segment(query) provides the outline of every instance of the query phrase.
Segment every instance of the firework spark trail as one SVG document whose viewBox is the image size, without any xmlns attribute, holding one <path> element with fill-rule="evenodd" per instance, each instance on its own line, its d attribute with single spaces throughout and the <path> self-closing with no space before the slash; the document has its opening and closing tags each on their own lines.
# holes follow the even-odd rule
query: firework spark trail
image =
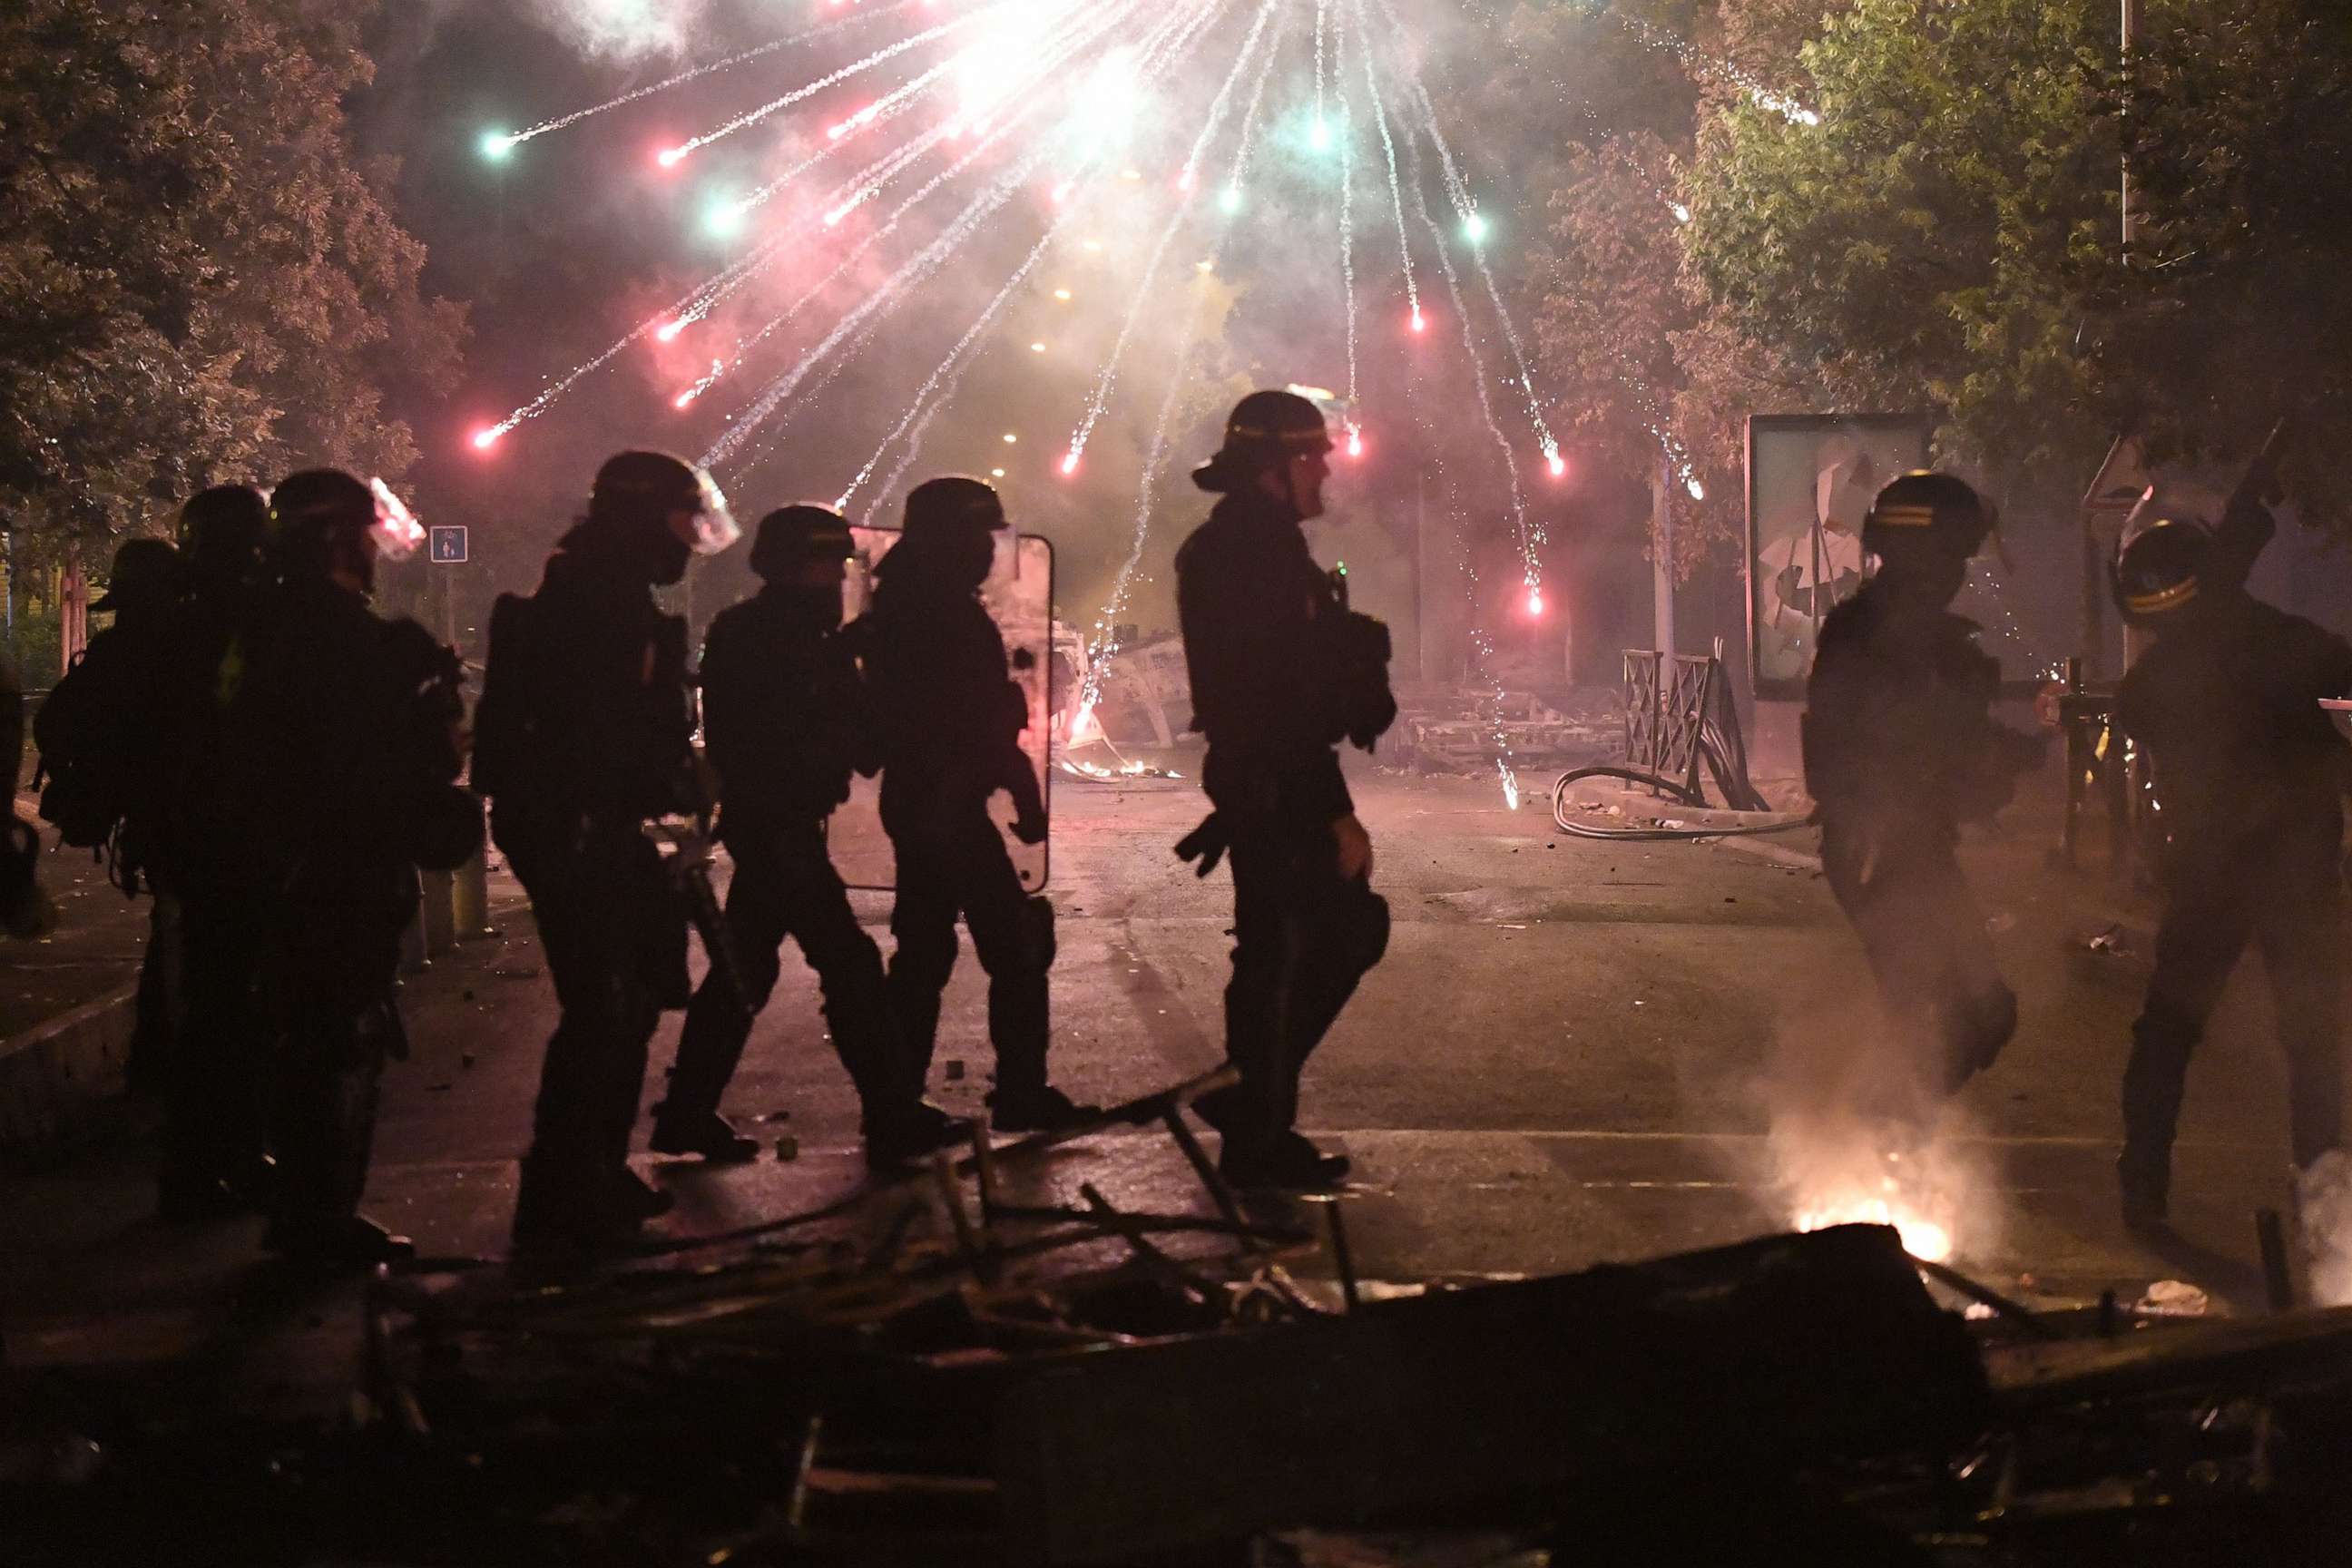
<svg viewBox="0 0 2352 1568">
<path fill-rule="evenodd" d="M 910 195 L 845 254 L 835 268 L 739 345 L 734 357 L 719 371 L 704 380 L 684 402 L 688 402 L 718 379 L 739 369 L 757 348 L 797 317 L 803 309 L 849 273 L 856 263 L 897 228 L 912 210 L 990 153 L 1051 101 L 1034 95 L 1024 109 L 976 142 L 955 163 L 939 173 Z M 986 218 L 1011 197 L 1011 190 L 999 187 L 984 193 L 981 200 L 991 204 L 975 216 L 977 203 L 955 221 L 960 225 Z M 1092 38 L 1082 37 L 1072 40 L 1063 54 L 1041 59 L 1034 75 L 1042 78 Z M 1034 171 L 1048 153 L 1042 149 L 1033 153 L 1020 171 L 1024 174 Z M 1115 26 L 1129 5 L 1107 11 L 1105 27 Z M 743 432 L 730 431 L 729 436 L 739 440 Z M 896 279 L 881 286 L 893 288 Z"/>
<path fill-rule="evenodd" d="M 1257 122 L 1267 83 L 1286 30 L 1284 21 L 1277 21 L 1259 62 L 1242 121 L 1235 153 L 1229 170 L 1226 189 L 1228 193 L 1238 195 L 1254 151 Z"/>
<path fill-rule="evenodd" d="M 899 12 L 928 5 L 929 0 L 898 0 L 891 4 L 815 26 L 687 70 L 603 102 L 552 118 L 499 139 L 507 151 L 524 142 L 558 132 L 591 118 L 641 100 L 674 88 L 767 56 L 831 36 L 873 24 Z"/>
<path fill-rule="evenodd" d="M 1644 19 L 1611 8 L 1606 14 L 1622 24 L 1644 47 L 1674 56 L 1694 77 L 1714 76 L 1730 83 L 1758 105 L 1795 124 L 1816 127 L 1822 123 L 1821 114 L 1794 99 L 1775 90 L 1732 60 L 1706 54 L 1694 44 Z"/>
<path fill-rule="evenodd" d="M 906 413 L 841 494 L 836 510 L 844 508 L 872 474 L 887 452 L 919 416 L 927 419 L 926 404 L 950 376 L 960 378 L 966 357 L 1019 287 L 1047 253 L 1071 215 L 1066 210 L 1054 219 L 1039 240 L 954 346 L 918 390 Z"/>
<path fill-rule="evenodd" d="M 770 420 L 812 372 L 877 312 L 909 289 L 928 280 L 942 263 L 1008 201 L 1045 160 L 1045 151 L 1033 152 L 1013 171 L 984 188 L 939 236 L 850 310 L 821 341 L 787 371 L 770 382 L 731 422 L 731 427 L 714 442 L 701 461 L 707 467 L 732 456 L 760 426 Z M 846 271 L 856 257 L 885 231 L 879 231 L 759 334 L 763 339 Z"/>
<path fill-rule="evenodd" d="M 888 496 L 907 468 L 920 440 L 920 433 L 953 396 L 976 342 L 1077 210 L 1070 205 L 1056 216 L 1030 254 L 918 390 L 908 410 L 841 495 L 844 508 L 869 477 L 891 447 L 913 425 L 917 434 L 878 495 Z M 1221 5 L 1209 6 L 1202 15 L 1175 26 L 1164 24 L 1145 40 L 1150 58 L 1162 58 L 1156 47 L 1165 37 L 1184 45 L 1196 38 Z"/>
<path fill-rule="evenodd" d="M 709 131 L 664 151 L 658 161 L 669 167 L 701 148 L 766 120 L 838 83 L 877 68 L 903 54 L 1003 12 L 1013 11 L 1028 0 L 1000 0 L 1000 3 L 935 26 L 904 38 L 750 110 Z"/>
<path fill-rule="evenodd" d="M 1495 705 L 1495 721 L 1491 734 L 1498 776 L 1507 808 L 1517 810 L 1519 801 L 1519 788 L 1514 765 L 1515 759 L 1502 719 L 1503 686 L 1492 668 L 1494 644 L 1481 616 L 1481 578 L 1467 542 L 1457 526 L 1453 537 L 1457 570 L 1464 578 L 1471 658 L 1465 673 L 1470 680 L 1488 687 Z M 1433 456 L 1436 447 L 1418 382 L 1409 378 L 1405 384 L 1407 404 L 1423 435 L 1424 449 L 1429 450 L 1448 497 L 1459 498 L 1443 460 Z M 1427 636 L 1425 626 L 1420 635 Z"/>
<path fill-rule="evenodd" d="M 1204 153 L 1226 115 L 1234 91 L 1276 12 L 1277 0 L 1262 0 L 1256 17 L 1208 111 L 1185 163 L 1180 184 L 1182 193 L 1158 240 L 1133 296 L 1111 353 L 1101 370 L 1078 426 L 1075 429 L 1061 466 L 1064 474 L 1073 472 L 1113 393 L 1119 365 L 1167 251 L 1191 208 L 1189 194 Z"/>
<path fill-rule="evenodd" d="M 1473 242 L 1472 261 L 1482 280 L 1511 355 L 1517 380 L 1526 399 L 1527 411 L 1548 464 L 1556 475 L 1563 468 L 1559 446 L 1545 420 L 1533 384 L 1524 346 L 1481 248 Z M 1438 155 L 1443 180 L 1459 221 L 1467 226 L 1477 222 L 1476 207 L 1443 133 L 1436 109 L 1415 68 L 1408 67 L 1404 74 L 1410 100 L 1420 110 L 1423 131 Z M 1384 0 L 1379 8 L 1393 27 L 1402 26 Z M 1544 542 L 1544 531 L 1539 519 L 1533 529 L 1537 544 Z"/>
<path fill-rule="evenodd" d="M 1517 458 L 1496 416 L 1486 384 L 1488 375 L 1478 350 L 1475 333 L 1443 227 L 1430 214 L 1422 187 L 1417 153 L 1409 142 L 1407 155 L 1412 200 L 1417 216 L 1429 231 L 1439 259 L 1454 309 L 1460 321 L 1465 349 L 1472 367 L 1474 385 L 1484 421 L 1501 455 L 1508 481 L 1512 511 L 1525 568 L 1525 584 L 1531 591 L 1540 587 L 1540 563 L 1531 537 Z"/>
<path fill-rule="evenodd" d="M 1326 42 L 1329 0 L 1316 0 L 1315 37 L 1315 110 L 1314 131 L 1318 139 L 1323 132 L 1325 121 L 1326 85 Z"/>
<path fill-rule="evenodd" d="M 898 489 L 919 458 L 931 424 L 947 410 L 960 392 L 964 367 L 960 365 L 942 385 L 936 400 L 924 411 L 908 434 L 905 449 L 876 492 L 874 501 L 866 512 L 867 526 L 877 526 L 877 520 L 885 515 Z"/>
<path fill-rule="evenodd" d="M 907 262 L 855 307 L 792 368 L 772 381 L 733 421 L 703 458 L 705 466 L 726 459 L 777 413 L 815 367 L 860 331 L 866 320 L 894 306 L 906 292 L 928 280 L 952 253 L 1003 206 L 1052 153 L 1049 144 L 1033 151 L 1012 171 L 981 192 L 933 242 Z M 843 274 L 864 251 L 896 226 L 908 211 L 931 191 L 964 169 L 1047 100 L 1034 96 L 1028 107 L 908 199 L 826 278 L 755 336 L 753 343 L 767 336 Z M 1212 4 L 1203 16 L 1213 16 L 1222 4 Z"/>
<path fill-rule="evenodd" d="M 1367 88 L 1386 159 L 1388 179 L 1401 257 L 1413 328 L 1418 331 L 1422 324 L 1420 300 L 1413 271 L 1398 170 L 1397 157 L 1366 28 L 1359 5 L 1356 16 L 1358 36 L 1365 40 L 1359 51 L 1362 57 Z"/>
<path fill-rule="evenodd" d="M 826 130 L 828 143 L 737 202 L 736 211 L 745 214 L 769 200 L 803 174 L 833 156 L 855 132 L 893 121 L 917 104 L 926 93 L 971 61 L 983 46 L 975 46 L 929 69 Z M 960 138 L 968 128 L 952 118 L 899 145 L 844 182 L 844 189 L 824 204 L 828 226 L 881 193 L 893 178 L 944 142 Z M 1009 90 L 1015 92 L 1032 85 L 1119 23 L 1132 5 L 1121 3 L 1071 20 L 1041 37 L 1034 61 Z"/>
<path fill-rule="evenodd" d="M 1359 354 L 1356 286 L 1354 268 L 1352 174 L 1354 149 L 1352 113 L 1343 85 L 1338 98 L 1339 128 L 1340 190 L 1339 223 L 1348 370 L 1348 395 L 1351 456 L 1360 453 L 1360 426 L 1359 416 Z M 1344 26 L 1334 40 L 1334 73 L 1344 82 L 1346 36 Z"/>
<path fill-rule="evenodd" d="M 1080 703 L 1081 712 L 1091 713 L 1099 698 L 1101 684 L 1119 650 L 1117 636 L 1117 616 L 1126 606 L 1146 548 L 1160 474 L 1165 466 L 1174 413 L 1188 384 L 1189 358 L 1198 340 L 1203 306 L 1202 296 L 1196 290 L 1181 350 L 1156 418 L 1152 438 L 1142 469 L 1129 552 L 1116 574 L 1112 589 L 1093 628 Z M 1222 257 L 1222 243 L 1211 255 L 1212 270 Z"/>
<path fill-rule="evenodd" d="M 913 205 L 939 185 L 971 163 L 994 142 L 1009 134 L 1043 105 L 1045 100 L 1034 99 L 1013 119 L 994 131 L 985 140 L 953 168 L 940 175 L 901 206 L 881 228 L 872 235 L 830 276 L 787 310 L 784 315 L 771 322 L 744 347 L 743 352 L 738 355 L 738 363 L 761 341 L 772 332 L 819 292 L 835 281 L 846 270 L 848 264 L 890 230 Z M 1149 54 L 1165 38 L 1180 33 L 1186 41 L 1195 39 L 1216 12 L 1223 8 L 1223 0 L 1216 0 L 1199 17 L 1187 17 L 1181 14 L 1163 19 L 1146 36 L 1145 47 Z M 988 310 L 987 316 L 992 316 L 1011 292 L 1019 280 L 1034 264 L 1045 243 L 1057 235 L 1064 225 L 1076 211 L 1075 206 L 1065 209 L 1048 227 L 1045 240 L 1040 242 L 1041 250 L 1033 255 Z M 954 363 L 958 357 L 978 335 L 979 328 L 975 327 L 972 332 L 967 334 L 967 339 L 934 373 L 926 382 L 908 416 L 910 421 L 920 409 L 922 399 L 952 369 L 960 380 L 961 369 Z M 901 283 L 902 277 L 887 280 L 881 289 L 896 293 L 903 287 L 910 287 L 921 281 L 921 277 Z M 845 358 L 861 350 L 872 334 L 873 328 L 865 330 L 852 342 Z M 743 466 L 745 472 L 767 458 L 774 441 L 772 436 L 770 442 Z M 861 482 L 889 445 L 887 441 L 859 478 Z M 1024 170 L 1033 169 L 1047 155 L 1042 151 L 1033 156 Z M 1110 22 L 1115 23 L 1120 18 L 1120 12 L 1135 9 L 1133 5 L 1119 7 L 1110 14 Z M 967 208 L 965 218 L 972 217 L 973 209 Z M 772 416 L 773 412 L 772 407 L 762 418 Z M 988 214 L 982 214 L 982 217 L 992 215 L 994 209 L 992 205 Z M 902 420 L 899 430 L 906 428 L 907 420 Z M 1159 58 L 1167 57 L 1152 54 L 1150 58 Z M 994 205 L 1002 205 L 1002 197 Z M 875 301 L 868 300 L 867 304 L 872 305 Z M 832 372 L 824 378 L 829 380 Z M 892 439 L 897 439 L 895 431 Z"/>
<path fill-rule="evenodd" d="M 887 122 L 914 105 L 923 92 L 934 86 L 952 69 L 952 62 L 933 68 L 828 130 L 826 144 L 736 202 L 735 211 L 745 214 L 766 203 L 801 175 L 834 156 L 844 147 L 852 132 Z M 942 126 L 921 134 L 863 173 L 853 184 L 863 182 L 874 169 L 898 158 L 920 156 L 950 135 L 950 128 Z"/>
</svg>

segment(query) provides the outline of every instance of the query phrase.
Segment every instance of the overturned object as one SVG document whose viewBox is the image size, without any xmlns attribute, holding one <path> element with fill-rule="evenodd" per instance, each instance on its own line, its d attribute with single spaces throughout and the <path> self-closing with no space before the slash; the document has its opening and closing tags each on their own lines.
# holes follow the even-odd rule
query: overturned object
<svg viewBox="0 0 2352 1568">
<path fill-rule="evenodd" d="M 1839 1455 L 1935 1450 L 1982 1418 L 1987 1393 L 1979 1358 L 1960 1321 L 1937 1308 L 1890 1228 L 1857 1226 L 1764 1239 L 1658 1261 L 1370 1305 L 1345 1317 L 1028 1360 L 997 1403 L 994 1463 L 1009 1561 L 1057 1563 L 1103 1561 L 1301 1524 L 1358 1524 L 1671 1474 L 1781 1476 Z"/>
</svg>

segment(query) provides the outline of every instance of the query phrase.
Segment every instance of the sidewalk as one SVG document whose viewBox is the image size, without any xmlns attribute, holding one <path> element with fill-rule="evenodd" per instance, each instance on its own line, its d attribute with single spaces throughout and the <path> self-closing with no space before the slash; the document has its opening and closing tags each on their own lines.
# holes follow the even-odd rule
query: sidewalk
<svg viewBox="0 0 2352 1568">
<path fill-rule="evenodd" d="M 128 898 L 110 881 L 105 863 L 87 851 L 61 847 L 53 830 L 43 825 L 40 879 L 57 911 L 57 930 L 30 942 L 0 941 L 0 1163 L 17 1165 L 48 1161 L 83 1134 L 120 1094 L 134 1017 L 137 979 L 147 944 L 151 901 Z M 20 792 L 15 802 L 18 816 L 38 824 L 37 797 Z"/>
</svg>

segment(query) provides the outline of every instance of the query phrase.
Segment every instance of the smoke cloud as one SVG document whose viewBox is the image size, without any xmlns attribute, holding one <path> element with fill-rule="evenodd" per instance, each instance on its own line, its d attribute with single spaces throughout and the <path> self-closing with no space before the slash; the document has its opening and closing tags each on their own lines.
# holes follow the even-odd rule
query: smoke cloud
<svg viewBox="0 0 2352 1568">
<path fill-rule="evenodd" d="M 709 0 L 530 0 L 530 11 L 547 29 L 586 57 L 627 62 L 680 53 L 703 25 L 709 8 Z"/>
</svg>

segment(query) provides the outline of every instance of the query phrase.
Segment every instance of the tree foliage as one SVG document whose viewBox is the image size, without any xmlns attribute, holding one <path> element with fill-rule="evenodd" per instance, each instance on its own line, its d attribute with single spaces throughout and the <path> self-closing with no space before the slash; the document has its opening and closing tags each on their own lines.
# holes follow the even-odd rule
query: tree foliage
<svg viewBox="0 0 2352 1568">
<path fill-rule="evenodd" d="M 2117 143 L 2099 115 L 2100 26 L 2112 11 L 2089 0 L 1988 0 L 1921 5 L 1915 0 L 1857 0 L 1803 50 L 1821 124 L 1802 123 L 1752 102 L 1729 105 L 1703 132 L 1694 180 L 1689 245 L 1694 274 L 1738 325 L 1856 397 L 1890 409 L 1923 408 L 1942 416 L 1947 444 L 1994 462 L 2026 467 L 2074 459 L 2098 438 L 2075 268 L 2113 235 Z"/>
<path fill-rule="evenodd" d="M 363 8 L 303 0 L 187 0 L 154 5 L 116 0 L 22 0 L 0 17 L 0 510 L 21 537 L 96 537 L 132 529 L 205 483 L 267 477 L 315 461 L 396 475 L 416 456 L 408 426 L 386 411 L 439 390 L 453 374 L 464 327 L 457 308 L 425 299 L 417 285 L 424 252 L 385 209 L 391 170 L 356 165 L 345 133 L 341 100 L 370 77 L 356 35 Z"/>
<path fill-rule="evenodd" d="M 2352 142 L 2352 16 L 2324 0 L 2265 0 L 2223 8 L 2188 0 L 2149 0 L 2137 58 L 2126 66 L 2107 0 L 1853 0 L 1801 53 L 1822 123 L 1796 123 L 1752 102 L 1725 104 L 1701 131 L 1691 182 L 1694 221 L 1685 236 L 1693 273 L 1728 321 L 1853 399 L 1936 413 L 1944 450 L 2054 494 L 2076 493 L 2116 431 L 2143 435 L 2157 456 L 2246 452 L 2273 418 L 2293 412 L 2305 433 L 2295 486 L 2309 515 L 2343 522 L 2347 499 L 2317 462 L 2352 435 L 2347 374 L 2352 309 L 2340 282 L 2352 268 L 2352 226 L 2336 194 Z M 2146 230 L 2130 256 L 2120 246 L 2119 167 L 2128 148 Z"/>
</svg>

